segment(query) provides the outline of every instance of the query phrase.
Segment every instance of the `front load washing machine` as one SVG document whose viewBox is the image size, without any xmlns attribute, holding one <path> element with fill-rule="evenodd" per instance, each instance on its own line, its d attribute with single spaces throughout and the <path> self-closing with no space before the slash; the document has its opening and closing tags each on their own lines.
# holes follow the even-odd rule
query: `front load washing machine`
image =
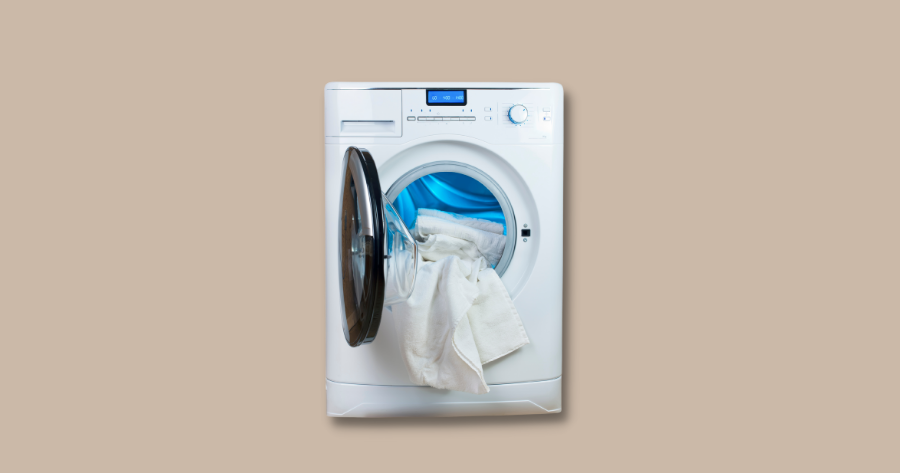
<svg viewBox="0 0 900 473">
<path fill-rule="evenodd" d="M 555 83 L 334 83 L 325 86 L 326 296 L 326 411 L 329 416 L 357 417 L 498 415 L 561 413 L 562 356 L 563 212 L 563 88 Z M 411 382 L 402 358 L 390 307 L 413 291 L 416 266 L 415 245 L 406 229 L 414 227 L 418 208 L 432 208 L 502 223 L 507 245 L 495 268 L 514 302 L 531 343 L 482 367 L 491 392 L 479 395 L 418 386 Z"/>
</svg>

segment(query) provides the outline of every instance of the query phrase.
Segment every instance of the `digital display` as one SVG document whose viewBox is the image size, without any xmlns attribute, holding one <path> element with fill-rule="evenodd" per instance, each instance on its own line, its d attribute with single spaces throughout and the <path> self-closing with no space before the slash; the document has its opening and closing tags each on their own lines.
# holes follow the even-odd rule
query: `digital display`
<svg viewBox="0 0 900 473">
<path fill-rule="evenodd" d="M 427 90 L 427 105 L 466 105 L 466 90 Z"/>
</svg>

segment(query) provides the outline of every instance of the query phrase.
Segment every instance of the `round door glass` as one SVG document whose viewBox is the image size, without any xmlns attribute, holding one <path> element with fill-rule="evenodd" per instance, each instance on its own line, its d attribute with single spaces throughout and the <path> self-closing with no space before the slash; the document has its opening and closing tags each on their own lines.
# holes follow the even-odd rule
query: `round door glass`
<svg viewBox="0 0 900 473">
<path fill-rule="evenodd" d="M 384 200 L 385 206 L 386 247 L 384 264 L 385 282 L 385 288 L 384 305 L 389 307 L 395 304 L 406 301 L 412 293 L 416 277 L 417 263 L 417 249 L 415 241 L 398 213 L 385 196 Z"/>
</svg>

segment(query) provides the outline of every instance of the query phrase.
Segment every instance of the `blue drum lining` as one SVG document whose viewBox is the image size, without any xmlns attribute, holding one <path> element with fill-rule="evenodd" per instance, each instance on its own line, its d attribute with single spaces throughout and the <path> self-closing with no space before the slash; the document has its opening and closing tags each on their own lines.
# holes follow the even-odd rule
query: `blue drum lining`
<svg viewBox="0 0 900 473">
<path fill-rule="evenodd" d="M 506 221 L 499 202 L 487 188 L 477 180 L 467 175 L 451 172 L 440 172 L 423 176 L 404 188 L 392 204 L 408 228 L 414 228 L 419 207 L 450 212 L 470 217 L 479 218 L 502 224 L 506 235 Z"/>
</svg>

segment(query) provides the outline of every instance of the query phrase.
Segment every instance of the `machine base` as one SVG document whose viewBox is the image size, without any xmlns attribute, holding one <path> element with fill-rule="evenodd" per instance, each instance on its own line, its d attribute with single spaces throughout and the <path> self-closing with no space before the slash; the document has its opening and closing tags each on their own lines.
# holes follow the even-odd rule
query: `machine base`
<svg viewBox="0 0 900 473">
<path fill-rule="evenodd" d="M 326 379 L 327 415 L 334 417 L 465 416 L 517 415 L 559 413 L 562 409 L 561 391 L 562 381 L 561 376 L 550 380 L 533 382 L 491 385 L 489 393 L 481 395 L 443 390 L 422 386 L 386 386 L 337 383 Z"/>
</svg>

